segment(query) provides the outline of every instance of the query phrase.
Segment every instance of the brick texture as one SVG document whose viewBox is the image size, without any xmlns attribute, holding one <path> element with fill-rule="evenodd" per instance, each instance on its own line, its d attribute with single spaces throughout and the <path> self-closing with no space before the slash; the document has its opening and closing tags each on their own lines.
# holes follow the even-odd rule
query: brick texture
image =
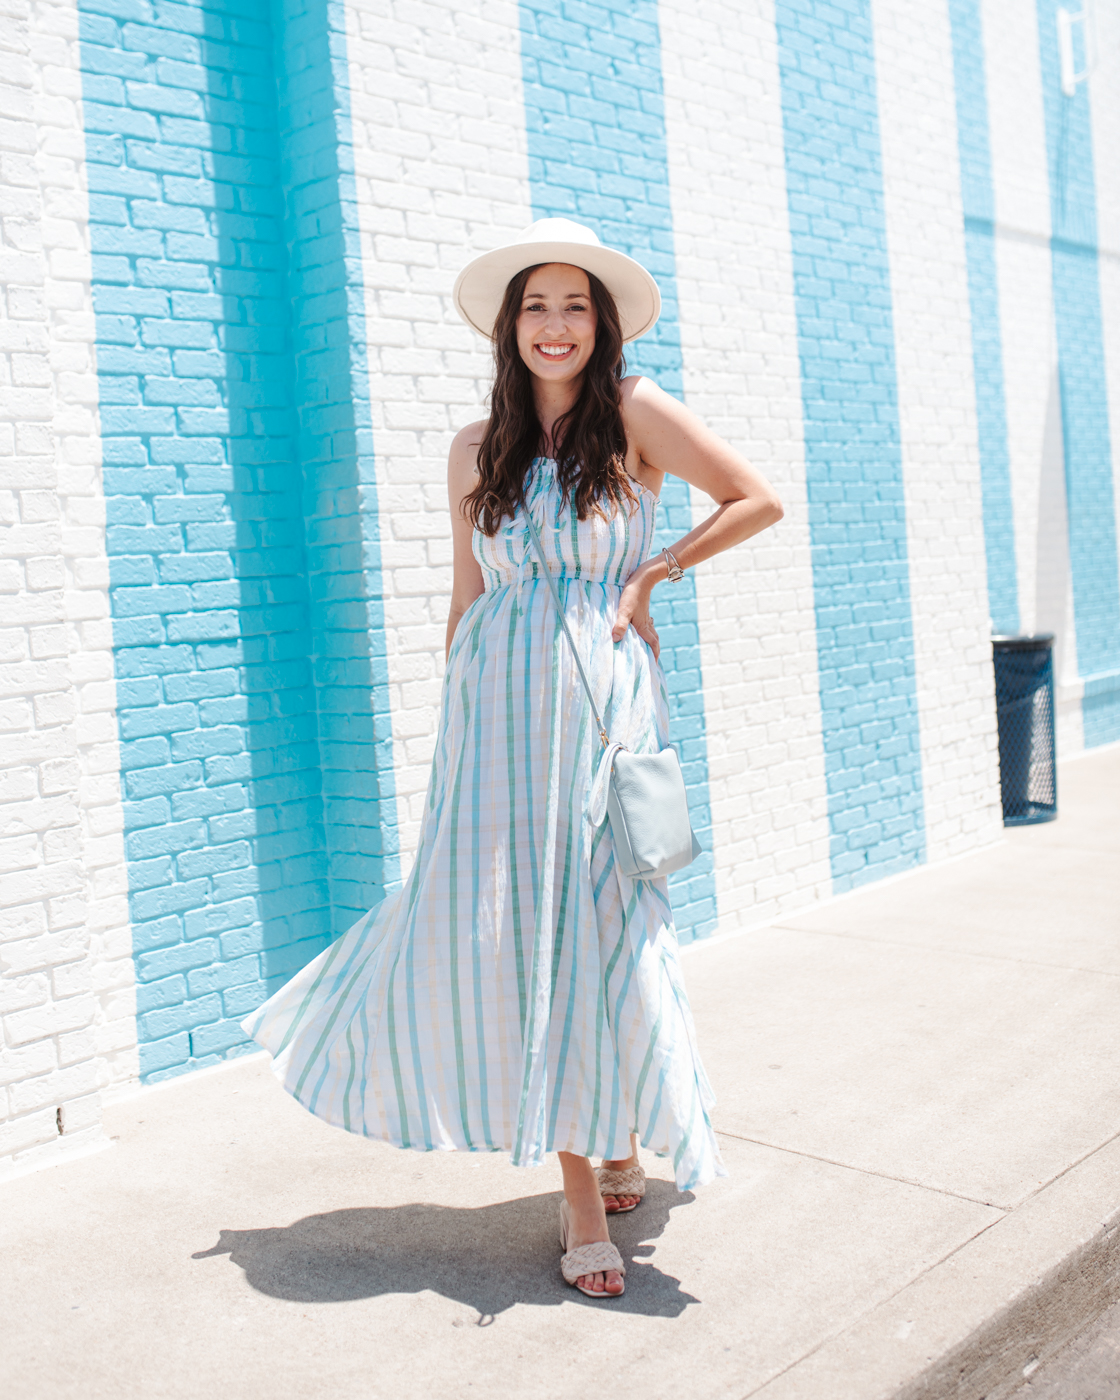
<svg viewBox="0 0 1120 1400">
<path fill-rule="evenodd" d="M 370 400 L 376 461 L 385 637 L 402 870 L 411 866 L 428 781 L 443 672 L 443 646 L 452 575 L 446 476 L 449 444 L 459 428 L 485 415 L 491 358 L 487 344 L 461 322 L 450 301 L 454 276 L 471 255 L 496 245 L 531 221 L 516 5 L 512 0 L 417 5 L 411 0 L 360 0 L 347 6 L 347 38 L 357 209 L 360 227 Z"/>
<path fill-rule="evenodd" d="M 800 385 L 773 24 L 767 17 L 712 0 L 702 5 L 662 4 L 660 14 L 686 402 L 713 428 L 758 465 L 776 484 L 786 509 L 784 521 L 758 539 L 700 566 L 697 584 L 720 929 L 756 923 L 829 891 L 829 848 L 801 421 Z M 694 492 L 696 519 L 711 511 L 708 499 Z"/>
<path fill-rule="evenodd" d="M 81 33 L 105 492 L 141 1069 L 148 1078 L 213 1061 L 243 1037 L 236 1023 L 265 987 L 322 945 L 330 925 L 299 472 L 271 28 L 264 6 L 117 7 L 83 3 Z M 235 969 L 221 988 L 198 986 L 199 948 Z"/>
<path fill-rule="evenodd" d="M 1116 449 L 1120 434 L 1120 171 L 1109 153 L 1114 152 L 1120 139 L 1120 104 L 1114 100 L 1120 88 L 1120 12 L 1110 7 L 1096 17 L 1099 33 L 1099 66 L 1088 89 L 1093 123 L 1092 137 L 1094 149 L 1097 153 L 1096 176 L 1098 235 L 1101 251 L 1099 266 L 1101 303 L 1108 391 L 1108 409 L 1113 445 L 1113 489 L 1116 519 L 1116 538 L 1120 540 L 1120 452 Z"/>
<path fill-rule="evenodd" d="M 0 501 L 4 538 L 0 580 L 0 713 L 4 733 L 0 841 L 5 903 L 0 918 L 0 1170 L 25 1167 L 100 1138 L 99 1089 L 135 1073 L 135 1021 L 123 854 L 114 686 L 109 619 L 84 183 L 76 13 L 71 5 L 39 2 L 9 6 L 1 23 L 5 120 L 0 132 L 0 445 Z"/>
<path fill-rule="evenodd" d="M 450 437 L 485 411 L 489 350 L 453 313 L 449 289 L 462 263 L 543 213 L 572 213 L 655 266 L 667 292 L 663 326 L 630 355 L 776 480 L 788 513 L 776 530 L 707 564 L 658 606 L 677 715 L 712 857 L 673 889 L 683 934 L 756 924 L 863 879 L 974 848 L 999 832 L 977 421 L 948 0 L 921 14 L 899 0 L 782 0 L 774 10 L 714 0 L 585 6 L 573 0 L 352 0 L 344 6 L 258 0 L 12 0 L 0 22 L 4 116 L 0 129 L 0 595 L 0 721 L 7 739 L 0 789 L 5 906 L 0 947 L 0 1163 L 26 1165 L 98 1137 L 99 1089 L 137 1077 L 160 1079 L 247 1050 L 239 1019 L 408 871 L 423 809 L 439 703 L 451 560 L 445 472 Z M 1051 244 L 1051 205 L 1037 15 L 1010 0 L 979 0 L 991 149 L 991 297 L 1002 333 L 1008 494 L 998 549 L 1013 559 L 1021 628 L 1058 632 L 1060 744 L 1068 753 L 1085 743 L 1088 696 L 1075 628 Z M 1119 185 L 1097 160 L 1102 326 L 1112 419 L 1120 415 Z M 1096 151 L 1113 149 L 1119 117 L 1104 15 L 1101 70 L 1088 89 Z M 711 505 L 670 481 L 662 523 L 678 534 Z"/>
<path fill-rule="evenodd" d="M 1052 228 L 1051 256 L 1057 372 L 1059 380 L 1069 558 L 1069 588 L 1072 599 L 1078 672 L 1083 683 L 1082 726 L 1087 747 L 1120 740 L 1120 565 L 1116 525 L 1115 456 L 1117 425 L 1110 424 L 1102 310 L 1095 168 L 1112 154 L 1094 150 L 1089 87 L 1076 82 L 1072 94 L 1063 89 L 1058 56 L 1058 20 L 1064 12 L 1055 0 L 1038 0 L 1037 9 Z"/>
<path fill-rule="evenodd" d="M 1022 71 L 1039 71 L 1038 26 L 1032 10 L 1003 0 L 984 0 L 982 14 L 987 40 L 987 67 L 1000 319 L 1003 335 L 1008 443 L 1015 540 L 1020 629 L 1024 632 L 1055 632 L 1055 666 L 1058 685 L 1058 740 L 1062 752 L 1076 752 L 1084 745 L 1069 574 L 1068 531 L 1049 239 L 1051 231 L 1041 84 L 1023 84 Z"/>
<path fill-rule="evenodd" d="M 810 0 L 779 0 L 776 8 L 785 158 L 803 407 L 803 421 L 833 883 L 841 889 L 911 867 L 925 859 L 925 828 L 904 478 L 902 467 L 894 322 L 885 221 L 881 133 L 875 77 L 875 34 L 870 4 L 856 0 L 818 12 Z"/>
<path fill-rule="evenodd" d="M 961 185 L 958 173 L 952 47 L 948 16 L 942 9 L 920 14 L 902 0 L 874 0 L 876 62 L 883 159 L 886 220 L 894 312 L 901 443 L 907 506 L 907 527 L 928 860 L 945 859 L 999 838 L 998 762 L 985 557 L 984 515 Z"/>
</svg>

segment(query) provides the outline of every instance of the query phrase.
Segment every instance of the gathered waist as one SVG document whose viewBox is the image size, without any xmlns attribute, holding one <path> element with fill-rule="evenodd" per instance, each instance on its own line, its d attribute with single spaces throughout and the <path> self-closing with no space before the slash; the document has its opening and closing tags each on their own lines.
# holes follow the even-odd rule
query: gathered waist
<svg viewBox="0 0 1120 1400">
<path fill-rule="evenodd" d="M 489 570 L 484 570 L 485 593 L 494 593 L 506 588 L 514 588 L 526 582 L 542 580 L 545 572 L 535 563 L 507 574 L 493 575 Z M 548 573 L 558 586 L 570 583 L 588 584 L 621 591 L 625 584 L 614 577 L 602 577 L 570 570 L 549 569 Z"/>
</svg>

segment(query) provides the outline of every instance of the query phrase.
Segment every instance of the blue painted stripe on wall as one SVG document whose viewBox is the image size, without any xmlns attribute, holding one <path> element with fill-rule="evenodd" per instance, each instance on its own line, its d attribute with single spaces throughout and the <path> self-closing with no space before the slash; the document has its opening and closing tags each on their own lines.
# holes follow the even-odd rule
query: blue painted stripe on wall
<svg viewBox="0 0 1120 1400">
<path fill-rule="evenodd" d="M 799 352 L 824 748 L 834 889 L 841 890 L 913 866 L 925 858 L 924 814 L 891 297 L 887 256 L 871 19 L 869 0 L 777 0 L 776 18 Z"/>
<path fill-rule="evenodd" d="M 271 36 L 264 14 L 198 5 L 168 7 L 81 0 L 81 25 L 93 286 L 125 822 L 142 1078 L 153 1079 L 217 1060 L 245 1040 L 237 1022 L 264 994 L 264 958 L 326 934 L 329 904 L 326 876 L 291 382 Z M 284 913 L 270 901 L 281 888 L 290 896 Z"/>
<path fill-rule="evenodd" d="M 239 1023 L 275 982 L 306 962 L 350 919 L 332 909 L 315 665 L 318 633 L 303 528 L 302 424 L 294 409 L 296 387 L 272 19 L 266 0 L 158 6 L 143 0 L 81 0 L 81 40 L 110 583 L 142 1078 L 161 1079 L 247 1048 Z"/>
<path fill-rule="evenodd" d="M 627 348 L 629 372 L 649 375 L 668 392 L 684 398 L 656 0 L 612 0 L 592 6 L 572 0 L 520 0 L 523 76 L 533 217 L 569 217 L 593 227 L 604 242 L 640 260 L 657 278 L 662 296 L 662 315 L 653 333 Z M 670 880 L 676 924 L 682 944 L 714 932 L 717 916 L 698 616 L 694 579 L 688 574 L 683 582 L 655 592 L 654 610 L 670 697 L 672 739 L 679 743 L 693 823 L 706 854 Z M 669 475 L 662 490 L 657 545 L 670 544 L 693 527 L 687 483 Z"/>
<path fill-rule="evenodd" d="M 341 932 L 400 882 L 400 867 L 378 511 L 358 204 L 355 182 L 344 5 L 287 0 L 280 4 L 277 52 L 283 184 L 285 191 L 299 452 L 304 478 L 304 510 L 329 879 L 336 932 Z"/>
<path fill-rule="evenodd" d="M 1016 634 L 1020 627 L 1014 529 L 994 229 L 994 197 L 991 164 L 983 34 L 979 0 L 950 0 L 958 143 L 970 309 L 989 605 L 994 632 Z"/>
<path fill-rule="evenodd" d="M 1118 567 L 1112 457 L 1101 315 L 1094 163 L 1088 88 L 1082 83 L 1071 98 L 1061 92 L 1057 27 L 1058 0 L 1038 0 L 1038 21 L 1052 222 L 1052 273 L 1065 463 L 1070 562 L 1079 672 L 1084 679 L 1120 669 L 1120 578 Z M 1091 702 L 1083 704 L 1083 728 L 1087 747 L 1120 738 L 1120 693 L 1094 690 Z"/>
</svg>

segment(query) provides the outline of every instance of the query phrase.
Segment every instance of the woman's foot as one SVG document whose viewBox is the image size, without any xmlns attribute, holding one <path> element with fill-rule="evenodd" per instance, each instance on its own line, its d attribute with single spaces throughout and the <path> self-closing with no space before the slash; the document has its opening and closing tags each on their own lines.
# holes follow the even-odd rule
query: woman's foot
<svg viewBox="0 0 1120 1400">
<path fill-rule="evenodd" d="M 588 1158 L 561 1151 L 559 1155 L 564 1178 L 564 1193 L 568 1208 L 566 1250 L 571 1251 L 583 1245 L 610 1240 L 603 1199 L 599 1191 L 598 1180 Z M 621 1273 L 614 1269 L 580 1276 L 574 1283 L 583 1291 L 604 1296 L 617 1296 L 625 1290 Z"/>
<path fill-rule="evenodd" d="M 605 1213 L 611 1214 L 629 1211 L 637 1205 L 641 1198 L 636 1195 L 603 1195 Z M 631 1133 L 631 1156 L 625 1159 L 603 1160 L 602 1167 L 614 1171 L 625 1171 L 639 1165 L 637 1154 L 637 1136 Z"/>
</svg>

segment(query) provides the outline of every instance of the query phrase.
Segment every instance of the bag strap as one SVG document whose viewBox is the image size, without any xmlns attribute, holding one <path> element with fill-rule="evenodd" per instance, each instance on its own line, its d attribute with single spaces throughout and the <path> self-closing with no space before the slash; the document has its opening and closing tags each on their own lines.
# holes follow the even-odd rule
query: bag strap
<svg viewBox="0 0 1120 1400">
<path fill-rule="evenodd" d="M 539 537 L 527 502 L 524 507 L 528 531 L 560 622 L 574 657 L 580 678 L 588 698 L 604 750 L 610 746 L 610 741 L 599 714 L 576 644 L 569 628 L 553 577 L 547 566 Z"/>
</svg>

